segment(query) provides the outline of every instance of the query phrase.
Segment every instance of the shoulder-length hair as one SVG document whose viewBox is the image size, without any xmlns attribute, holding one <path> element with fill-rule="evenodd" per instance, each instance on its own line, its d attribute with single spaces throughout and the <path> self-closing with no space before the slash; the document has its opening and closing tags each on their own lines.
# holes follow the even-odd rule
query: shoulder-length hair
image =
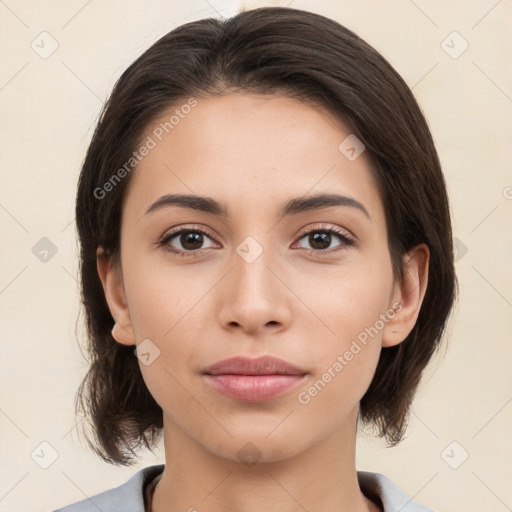
<svg viewBox="0 0 512 512">
<path fill-rule="evenodd" d="M 128 465 L 135 461 L 136 449 L 141 444 L 151 449 L 163 428 L 163 412 L 145 386 L 133 348 L 116 343 L 111 333 L 114 322 L 107 304 L 97 270 L 96 251 L 101 244 L 107 256 L 115 262 L 120 250 L 120 222 L 124 193 L 132 175 L 126 165 L 140 146 L 145 132 L 150 123 L 171 107 L 186 104 L 191 99 L 237 92 L 263 94 L 280 93 L 314 106 L 321 106 L 334 115 L 362 141 L 385 209 L 388 245 L 396 279 L 403 279 L 405 253 L 417 244 L 426 243 L 430 251 L 428 285 L 415 327 L 402 343 L 382 350 L 373 380 L 360 402 L 360 418 L 365 426 L 373 426 L 391 447 L 401 442 L 406 429 L 409 410 L 423 371 L 440 344 L 457 290 L 448 199 L 440 162 L 427 123 L 409 87 L 383 56 L 353 32 L 335 21 L 314 13 L 290 8 L 266 7 L 239 13 L 230 19 L 203 19 L 182 25 L 163 36 L 126 69 L 117 82 L 102 111 L 81 169 L 76 200 L 76 219 L 80 248 L 80 283 L 88 336 L 87 345 L 90 367 L 76 395 L 75 410 L 84 412 L 92 427 L 94 439 L 86 438 L 91 448 L 106 462 Z M 110 184 L 107 198 L 104 186 Z"/>
</svg>

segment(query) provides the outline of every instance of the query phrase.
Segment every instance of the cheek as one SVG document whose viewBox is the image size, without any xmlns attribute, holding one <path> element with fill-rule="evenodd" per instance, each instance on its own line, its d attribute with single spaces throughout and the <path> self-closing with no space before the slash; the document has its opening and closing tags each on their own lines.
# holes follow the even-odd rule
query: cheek
<svg viewBox="0 0 512 512">
<path fill-rule="evenodd" d="M 199 279 L 194 277 L 192 266 L 186 268 L 172 265 L 165 262 L 165 258 L 153 258 L 149 266 L 142 256 L 132 253 L 126 256 L 124 268 L 126 294 L 129 300 L 130 315 L 137 345 L 146 340 L 150 340 L 149 349 L 151 363 L 147 365 L 141 362 L 140 367 L 144 380 L 151 394 L 164 411 L 189 411 L 195 402 L 187 391 L 191 389 L 191 383 L 194 378 L 193 373 L 197 368 L 197 356 L 202 352 L 198 344 L 208 325 L 211 321 L 207 293 L 215 284 L 214 276 L 204 275 Z"/>
<path fill-rule="evenodd" d="M 315 326 L 325 334 L 315 337 L 315 346 L 311 351 L 311 360 L 315 362 L 313 375 L 299 391 L 297 398 L 298 409 L 309 424 L 311 429 L 319 433 L 327 432 L 343 422 L 347 416 L 357 405 L 372 382 L 381 351 L 382 330 L 385 324 L 380 320 L 386 311 L 388 297 L 391 290 L 384 273 L 379 276 L 369 273 L 351 276 L 345 275 L 338 286 L 331 286 L 329 293 L 317 295 L 318 303 L 321 307 L 318 314 L 328 330 L 315 321 Z"/>
<path fill-rule="evenodd" d="M 316 317 L 307 324 L 309 330 L 316 329 L 327 346 L 336 351 L 342 350 L 359 337 L 364 341 L 364 333 L 377 324 L 379 335 L 374 334 L 371 338 L 380 341 L 382 326 L 379 320 L 389 307 L 389 303 L 393 290 L 393 277 L 390 259 L 371 257 L 362 254 L 355 257 L 346 264 L 321 268 L 312 275 L 311 272 L 298 272 L 294 284 L 298 296 L 307 298 L 305 302 Z"/>
<path fill-rule="evenodd" d="M 310 298 L 316 318 L 306 324 L 311 338 L 315 340 L 314 346 L 310 352 L 311 360 L 315 362 L 315 378 L 320 380 L 314 389 L 306 390 L 305 402 L 314 398 L 317 403 L 325 401 L 325 405 L 330 401 L 342 406 L 345 399 L 348 405 L 361 398 L 371 382 L 380 356 L 383 329 L 394 315 L 394 311 L 389 311 L 389 302 L 393 288 L 393 276 L 390 262 L 373 259 L 362 259 L 349 267 L 340 269 L 335 273 L 331 271 L 326 286 L 316 286 Z M 316 393 L 323 398 L 316 401 Z"/>
<path fill-rule="evenodd" d="M 184 266 L 174 265 L 163 256 L 151 257 L 142 253 L 140 256 L 133 255 L 127 259 L 125 278 L 126 293 L 129 298 L 130 315 L 137 340 L 148 338 L 167 342 L 176 332 L 192 326 L 198 326 L 196 317 L 201 310 L 201 302 L 206 299 L 206 294 L 215 284 L 214 276 L 203 270 L 194 270 L 192 266 Z"/>
</svg>

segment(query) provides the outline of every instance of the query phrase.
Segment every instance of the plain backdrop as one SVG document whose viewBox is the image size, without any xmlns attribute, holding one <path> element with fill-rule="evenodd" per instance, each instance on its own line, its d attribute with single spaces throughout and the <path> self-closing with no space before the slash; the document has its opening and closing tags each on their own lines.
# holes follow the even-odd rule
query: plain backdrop
<svg viewBox="0 0 512 512">
<path fill-rule="evenodd" d="M 356 468 L 384 473 L 411 496 L 441 512 L 511 511 L 512 409 L 512 280 L 511 276 L 512 142 L 512 4 L 511 0 L 447 1 L 402 0 L 249 2 L 210 0 L 175 1 L 95 0 L 48 1 L 2 0 L 0 4 L 0 36 L 1 174 L 0 197 L 1 252 L 0 270 L 1 352 L 0 423 L 0 511 L 45 512 L 119 485 L 144 466 L 163 462 L 163 452 L 143 453 L 138 464 L 127 468 L 111 466 L 98 459 L 78 437 L 73 409 L 74 394 L 87 369 L 76 336 L 83 337 L 77 283 L 77 255 L 74 218 L 74 198 L 78 172 L 100 110 L 121 72 L 151 44 L 174 27 L 202 17 L 232 16 L 244 6 L 283 5 L 314 11 L 337 20 L 364 38 L 388 59 L 413 90 L 427 118 L 441 158 L 451 200 L 460 296 L 447 336 L 446 347 L 429 366 L 414 403 L 406 439 L 397 448 L 386 448 L 382 440 L 359 436 Z"/>
</svg>

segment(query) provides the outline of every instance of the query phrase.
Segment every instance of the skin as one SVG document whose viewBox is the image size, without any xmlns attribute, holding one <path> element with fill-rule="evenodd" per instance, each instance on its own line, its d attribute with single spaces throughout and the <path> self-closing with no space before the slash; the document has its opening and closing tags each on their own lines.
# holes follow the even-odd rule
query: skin
<svg viewBox="0 0 512 512">
<path fill-rule="evenodd" d="M 118 343 L 134 346 L 149 338 L 161 352 L 150 365 L 139 364 L 150 393 L 163 409 L 166 465 L 153 497 L 152 512 L 172 512 L 192 510 L 285 511 L 357 512 L 382 510 L 359 489 L 355 464 L 356 431 L 359 402 L 372 380 L 382 348 L 402 343 L 415 324 L 427 284 L 429 252 L 425 245 L 416 246 L 407 256 L 405 278 L 400 284 L 393 275 L 387 242 L 384 209 L 364 152 L 351 162 L 337 148 L 350 132 L 328 113 L 283 96 L 232 94 L 198 99 L 198 105 L 137 165 L 124 202 L 121 229 L 121 265 L 113 265 L 98 247 L 98 270 L 115 324 L 112 333 Z M 269 354 L 290 362 L 309 372 L 303 384 L 278 398 L 257 404 L 228 398 L 213 389 L 202 379 L 201 370 L 214 362 L 237 355 L 252 357 Z M 307 405 L 299 403 L 298 394 L 312 386 L 364 330 L 398 302 L 402 308 Z M 337 206 L 306 211 L 280 219 L 277 211 L 287 200 L 322 192 L 343 194 L 362 202 L 370 217 L 353 207 Z M 226 204 L 230 215 L 225 217 L 172 205 L 145 215 L 147 208 L 168 192 L 207 196 Z M 173 227 L 208 229 L 194 256 L 181 257 L 156 244 Z M 344 246 L 334 233 L 324 249 L 302 233 L 334 227 L 353 237 L 354 245 Z M 254 238 L 264 251 L 249 264 L 235 250 L 248 235 Z M 238 452 L 249 442 L 257 448 L 259 460 L 250 466 L 239 459 Z M 185 250 L 178 235 L 166 245 Z M 145 133 L 169 118 L 166 112 Z M 312 246 L 325 252 L 317 254 L 307 253 Z"/>
</svg>

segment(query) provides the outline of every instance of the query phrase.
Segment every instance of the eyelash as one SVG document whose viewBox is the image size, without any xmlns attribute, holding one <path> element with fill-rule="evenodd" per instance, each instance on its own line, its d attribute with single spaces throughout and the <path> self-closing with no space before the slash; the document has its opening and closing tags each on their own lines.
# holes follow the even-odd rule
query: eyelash
<svg viewBox="0 0 512 512">
<path fill-rule="evenodd" d="M 298 241 L 313 233 L 326 233 L 335 234 L 341 241 L 340 245 L 333 249 L 320 250 L 316 249 L 302 249 L 310 254 L 323 256 L 338 252 L 354 245 L 354 240 L 343 231 L 337 228 L 324 226 L 300 233 Z M 203 254 L 202 250 L 192 251 L 183 251 L 179 249 L 172 248 L 168 245 L 171 240 L 182 233 L 200 233 L 214 239 L 213 235 L 203 228 L 179 228 L 165 234 L 156 244 L 158 247 L 162 247 L 166 250 L 178 256 L 185 257 L 197 257 Z"/>
</svg>

